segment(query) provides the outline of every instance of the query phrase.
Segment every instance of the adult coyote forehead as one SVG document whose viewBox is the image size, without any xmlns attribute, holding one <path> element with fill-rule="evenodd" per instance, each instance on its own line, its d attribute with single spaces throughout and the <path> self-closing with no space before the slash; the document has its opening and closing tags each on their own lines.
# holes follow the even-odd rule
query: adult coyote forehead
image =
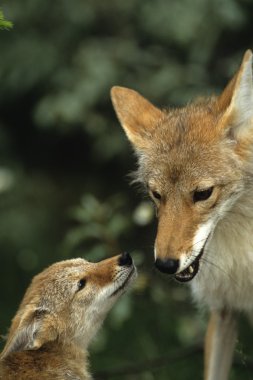
<svg viewBox="0 0 253 380">
<path fill-rule="evenodd" d="M 81 380 L 91 380 L 88 370 L 87 357 L 87 347 L 101 325 L 106 315 L 120 295 L 127 289 L 136 275 L 136 270 L 130 255 L 126 253 L 104 260 L 98 263 L 91 263 L 81 258 L 63 261 L 54 264 L 36 276 L 27 290 L 17 313 L 12 322 L 5 347 L 0 357 L 0 380 L 35 380 L 39 379 L 44 380 L 68 380 L 72 379 Z"/>
<path fill-rule="evenodd" d="M 134 90 L 114 86 L 111 91 L 114 108 L 123 127 L 138 156 L 139 168 L 136 174 L 136 180 L 142 182 L 147 189 L 157 208 L 158 227 L 155 245 L 155 265 L 160 271 L 174 276 L 178 281 L 190 283 L 194 296 L 200 303 L 208 305 L 216 313 L 212 320 L 217 328 L 211 327 L 212 334 L 208 334 L 208 350 L 210 354 L 206 362 L 206 380 L 226 380 L 231 360 L 235 336 L 233 319 L 230 315 L 231 310 L 242 310 L 250 313 L 253 308 L 252 292 L 253 288 L 253 192 L 253 94 L 252 71 L 252 53 L 249 49 L 245 54 L 241 66 L 221 95 L 202 99 L 181 108 L 164 110 L 156 107 Z M 216 332 L 220 329 L 227 334 L 228 325 L 230 329 L 230 354 L 226 354 L 223 361 L 217 353 L 220 349 L 220 339 L 227 340 Z"/>
</svg>

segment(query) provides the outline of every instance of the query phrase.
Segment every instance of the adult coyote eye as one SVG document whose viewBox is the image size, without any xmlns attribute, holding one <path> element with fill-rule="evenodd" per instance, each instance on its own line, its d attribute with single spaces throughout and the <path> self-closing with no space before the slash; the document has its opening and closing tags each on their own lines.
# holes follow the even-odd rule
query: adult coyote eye
<svg viewBox="0 0 253 380">
<path fill-rule="evenodd" d="M 82 279 L 80 279 L 77 286 L 78 286 L 78 289 L 77 290 L 79 291 L 83 289 L 85 287 L 86 283 L 86 279 L 84 278 Z"/>
<path fill-rule="evenodd" d="M 212 194 L 213 190 L 213 187 L 211 187 L 204 190 L 199 190 L 194 191 L 193 196 L 193 202 L 195 203 L 200 201 L 204 201 L 208 199 Z"/>
<path fill-rule="evenodd" d="M 155 199 L 160 200 L 161 200 L 161 195 L 156 191 L 152 191 L 152 194 Z"/>
</svg>

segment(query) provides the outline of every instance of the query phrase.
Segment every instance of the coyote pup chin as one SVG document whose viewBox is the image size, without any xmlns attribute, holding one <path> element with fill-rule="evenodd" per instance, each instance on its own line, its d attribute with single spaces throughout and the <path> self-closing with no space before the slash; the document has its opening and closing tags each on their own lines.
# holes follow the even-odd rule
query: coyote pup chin
<svg viewBox="0 0 253 380">
<path fill-rule="evenodd" d="M 119 297 L 125 290 L 136 276 L 136 270 L 131 257 L 127 252 L 97 263 L 91 263 L 81 258 L 68 260 L 53 264 L 35 277 L 27 290 L 16 315 L 13 320 L 8 336 L 7 341 L 0 358 L 0 380 L 91 380 L 87 360 L 87 347 L 101 325 L 108 312 Z"/>
<path fill-rule="evenodd" d="M 253 100 L 252 53 L 249 49 L 245 54 L 240 68 L 220 96 L 198 100 L 182 108 L 163 110 L 156 107 L 135 91 L 117 86 L 112 89 L 112 101 L 118 117 L 138 156 L 139 168 L 136 174 L 136 181 L 143 183 L 157 207 L 158 226 L 155 244 L 155 265 L 161 271 L 175 277 L 178 281 L 190 283 L 194 298 L 202 305 L 207 305 L 212 313 L 206 337 L 205 358 L 205 380 L 227 380 L 236 341 L 236 316 L 240 311 L 252 316 L 253 308 Z"/>
</svg>

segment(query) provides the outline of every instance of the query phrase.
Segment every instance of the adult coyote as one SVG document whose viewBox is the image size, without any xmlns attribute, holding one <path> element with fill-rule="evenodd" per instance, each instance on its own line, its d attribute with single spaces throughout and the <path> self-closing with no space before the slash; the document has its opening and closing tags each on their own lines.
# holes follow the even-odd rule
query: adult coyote
<svg viewBox="0 0 253 380">
<path fill-rule="evenodd" d="M 235 316 L 237 311 L 252 314 L 253 310 L 253 94 L 252 71 L 252 52 L 248 50 L 238 71 L 220 96 L 200 99 L 182 108 L 163 110 L 156 107 L 135 91 L 120 87 L 112 87 L 112 101 L 118 117 L 138 156 L 139 168 L 136 174 L 136 180 L 144 184 L 157 209 L 158 227 L 155 245 L 155 265 L 161 271 L 173 276 L 180 282 L 189 282 L 194 298 L 202 305 L 208 305 L 211 315 L 206 337 L 205 358 L 205 380 L 226 380 L 230 369 L 236 338 L 236 327 Z"/>
</svg>

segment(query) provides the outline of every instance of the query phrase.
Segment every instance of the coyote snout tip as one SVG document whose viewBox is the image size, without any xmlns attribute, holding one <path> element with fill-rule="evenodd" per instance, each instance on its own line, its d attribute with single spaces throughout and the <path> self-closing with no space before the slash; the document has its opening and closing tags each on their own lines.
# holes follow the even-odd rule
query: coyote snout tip
<svg viewBox="0 0 253 380">
<path fill-rule="evenodd" d="M 179 260 L 177 259 L 173 259 L 167 258 L 169 259 L 163 259 L 157 258 L 155 261 L 155 265 L 158 270 L 163 273 L 170 274 L 175 274 L 177 271 L 179 267 Z"/>
</svg>

